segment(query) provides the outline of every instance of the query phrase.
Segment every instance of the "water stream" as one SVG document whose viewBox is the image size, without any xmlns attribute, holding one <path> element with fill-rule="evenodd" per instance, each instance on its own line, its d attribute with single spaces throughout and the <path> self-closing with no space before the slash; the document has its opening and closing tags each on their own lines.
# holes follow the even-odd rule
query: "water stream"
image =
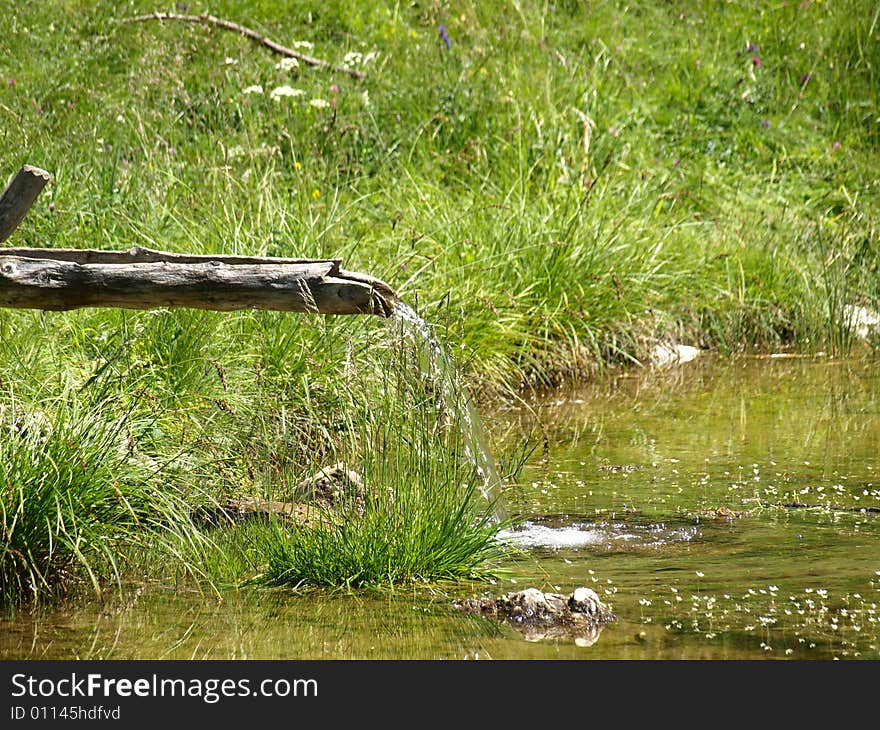
<svg viewBox="0 0 880 730">
<path fill-rule="evenodd" d="M 509 521 L 510 515 L 502 493 L 503 486 L 481 417 L 473 401 L 460 383 L 458 371 L 428 324 L 413 308 L 403 302 L 397 302 L 393 314 L 403 326 L 406 335 L 420 354 L 419 363 L 423 375 L 435 383 L 439 392 L 439 408 L 450 409 L 463 437 L 465 454 L 479 474 L 482 493 L 492 506 L 497 521 Z M 680 540 L 692 538 L 692 532 L 655 526 L 634 530 L 624 525 L 602 525 L 570 519 L 541 520 L 524 520 L 498 533 L 499 539 L 524 548 L 578 548 L 610 542 L 621 543 L 648 539 L 643 533 L 652 533 L 656 539 Z"/>
<path fill-rule="evenodd" d="M 480 479 L 480 489 L 492 508 L 497 521 L 505 521 L 510 517 L 501 492 L 502 483 L 495 460 L 491 451 L 481 417 L 471 398 L 460 384 L 456 369 L 428 324 L 414 309 L 402 301 L 398 301 L 393 310 L 394 317 L 401 323 L 403 330 L 422 356 L 418 360 L 423 373 L 437 385 L 439 407 L 451 412 L 455 421 L 460 427 L 464 443 L 465 454 L 475 468 Z"/>
</svg>

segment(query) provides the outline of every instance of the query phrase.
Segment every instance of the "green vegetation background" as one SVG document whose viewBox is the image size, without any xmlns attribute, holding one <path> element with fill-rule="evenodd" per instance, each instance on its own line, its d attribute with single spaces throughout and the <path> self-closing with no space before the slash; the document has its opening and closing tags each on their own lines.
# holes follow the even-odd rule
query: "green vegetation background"
<svg viewBox="0 0 880 730">
<path fill-rule="evenodd" d="M 607 365 L 643 363 L 658 338 L 729 352 L 746 348 L 846 352 L 852 346 L 849 305 L 877 308 L 880 297 L 878 210 L 880 155 L 880 4 L 866 0 L 783 2 L 343 2 L 89 3 L 0 3 L 0 171 L 10 176 L 25 162 L 48 169 L 55 177 L 7 245 L 119 249 L 139 245 L 175 251 L 342 258 L 345 267 L 383 278 L 432 325 L 478 399 L 594 376 Z M 0 315 L 0 401 L 5 430 L 22 436 L 3 440 L 0 489 L 5 546 L 0 558 L 5 597 L 52 591 L 90 572 L 95 586 L 132 568 L 130 543 L 162 544 L 170 563 L 218 580 L 264 575 L 267 553 L 280 582 L 364 583 L 472 574 L 491 553 L 488 527 L 467 510 L 458 522 L 441 520 L 474 494 L 475 481 L 447 424 L 439 423 L 428 395 L 414 365 L 379 318 L 307 316 L 260 312 L 86 310 L 64 313 L 1 310 Z M 219 569 L 205 532 L 187 521 L 188 506 L 236 495 L 283 496 L 316 466 L 351 461 L 384 487 L 415 490 L 356 535 L 330 535 L 346 559 L 327 575 L 317 545 L 311 567 L 290 569 L 289 535 L 273 532 L 274 550 L 254 538 Z M 124 18 L 155 10 L 212 14 L 247 26 L 286 46 L 364 71 L 366 80 L 307 66 L 279 68 L 280 56 L 232 32 L 181 22 L 119 23 Z M 450 563 L 433 561 L 449 541 L 466 543 Z M 52 428 L 22 427 L 36 417 Z M 387 533 L 407 535 L 390 547 Z"/>
</svg>

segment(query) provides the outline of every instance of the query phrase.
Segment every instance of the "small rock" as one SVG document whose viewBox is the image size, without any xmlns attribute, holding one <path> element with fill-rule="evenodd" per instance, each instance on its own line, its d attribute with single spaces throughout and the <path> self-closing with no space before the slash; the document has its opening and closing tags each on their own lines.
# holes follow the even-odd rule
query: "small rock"
<svg viewBox="0 0 880 730">
<path fill-rule="evenodd" d="M 580 587 L 571 594 L 545 593 L 534 587 L 496 597 L 460 599 L 453 602 L 453 607 L 466 613 L 500 619 L 516 627 L 529 642 L 547 638 L 572 637 L 580 646 L 588 646 L 595 642 L 603 626 L 608 623 L 616 621 L 617 617 L 603 604 L 596 593 L 590 588 Z"/>
<path fill-rule="evenodd" d="M 568 605 L 571 611 L 575 613 L 581 613 L 593 616 L 599 615 L 605 609 L 598 595 L 592 589 L 585 587 L 578 587 L 571 595 L 568 601 Z"/>
<path fill-rule="evenodd" d="M 331 466 L 321 468 L 313 475 L 302 481 L 299 486 L 300 493 L 305 495 L 315 504 L 326 507 L 339 507 L 340 505 L 353 502 L 358 513 L 363 513 L 365 498 L 365 489 L 363 480 L 357 472 L 348 468 L 344 463 L 340 462 Z"/>
<path fill-rule="evenodd" d="M 693 360 L 700 354 L 701 350 L 695 347 L 686 345 L 671 343 L 658 343 L 651 352 L 651 364 L 656 367 L 661 367 L 688 362 Z"/>
<path fill-rule="evenodd" d="M 875 331 L 880 331 L 880 314 L 863 306 L 851 305 L 844 306 L 843 316 L 844 320 L 852 331 L 855 337 L 859 339 L 867 339 Z"/>
</svg>

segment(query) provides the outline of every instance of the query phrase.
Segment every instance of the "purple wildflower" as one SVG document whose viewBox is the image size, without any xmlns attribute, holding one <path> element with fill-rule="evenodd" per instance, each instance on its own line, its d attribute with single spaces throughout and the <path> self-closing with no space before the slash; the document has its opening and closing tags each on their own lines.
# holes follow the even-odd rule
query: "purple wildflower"
<svg viewBox="0 0 880 730">
<path fill-rule="evenodd" d="M 446 30 L 445 25 L 441 24 L 438 29 L 440 38 L 441 38 L 449 50 L 451 46 L 451 42 L 448 34 Z"/>
<path fill-rule="evenodd" d="M 752 63 L 755 68 L 759 67 L 761 64 L 761 60 L 759 56 L 755 54 L 752 59 Z"/>
<path fill-rule="evenodd" d="M 750 53 L 754 53 L 758 51 L 758 49 L 757 45 L 750 41 L 747 45 L 747 51 Z"/>
<path fill-rule="evenodd" d="M 771 124 L 769 120 L 767 119 L 762 119 L 760 123 L 761 127 L 765 128 L 770 128 Z"/>
<path fill-rule="evenodd" d="M 811 81 L 813 77 L 812 78 L 812 74 L 808 73 L 805 73 L 801 75 L 800 80 L 801 85 L 805 85 Z"/>
<path fill-rule="evenodd" d="M 840 148 L 841 147 L 841 143 L 838 141 L 834 141 L 832 145 L 832 148 L 835 149 L 835 150 Z"/>
<path fill-rule="evenodd" d="M 189 10 L 189 5 L 186 4 L 181 2 L 176 2 L 175 4 L 178 10 L 185 11 Z"/>
</svg>

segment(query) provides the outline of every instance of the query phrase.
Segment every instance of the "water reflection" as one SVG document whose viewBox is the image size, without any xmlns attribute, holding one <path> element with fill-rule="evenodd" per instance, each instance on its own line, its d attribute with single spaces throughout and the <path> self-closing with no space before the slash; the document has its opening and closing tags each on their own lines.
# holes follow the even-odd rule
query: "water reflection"
<svg viewBox="0 0 880 730">
<path fill-rule="evenodd" d="M 45 614 L 21 615 L 14 621 L 0 621 L 0 659 L 43 659 L 62 658 L 95 659 L 153 658 L 158 659 L 362 659 L 395 657 L 461 659 L 467 654 L 486 653 L 484 642 L 513 632 L 493 622 L 466 622 L 450 609 L 446 597 L 421 594 L 381 596 L 315 591 L 300 596 L 286 591 L 250 592 L 230 595 L 221 600 L 173 589 L 148 590 L 137 603 L 104 608 L 88 603 L 72 603 Z"/>
<path fill-rule="evenodd" d="M 554 641 L 570 642 L 575 646 L 581 648 L 588 648 L 594 645 L 598 640 L 600 635 L 605 628 L 605 624 L 585 624 L 577 627 L 557 626 L 545 626 L 524 624 L 515 627 L 523 636 L 526 641 L 531 642 Z"/>
</svg>

